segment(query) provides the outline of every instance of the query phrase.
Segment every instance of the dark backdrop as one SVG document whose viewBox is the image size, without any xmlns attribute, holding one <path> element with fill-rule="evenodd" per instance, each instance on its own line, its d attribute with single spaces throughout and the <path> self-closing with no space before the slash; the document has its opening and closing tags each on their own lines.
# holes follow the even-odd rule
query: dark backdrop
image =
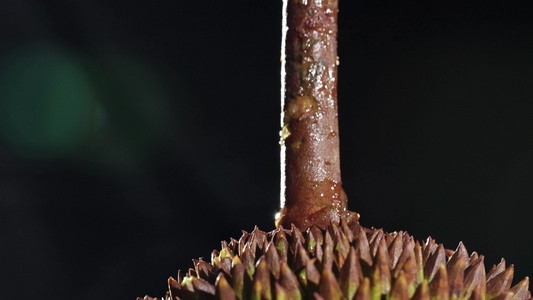
<svg viewBox="0 0 533 300">
<path fill-rule="evenodd" d="M 191 258 L 209 257 L 222 240 L 240 236 L 242 230 L 273 229 L 273 216 L 278 208 L 279 64 L 281 1 L 63 1 L 9 0 L 0 3 L 0 298 L 132 299 L 147 294 L 163 296 L 167 278 L 192 266 Z M 340 2 L 339 95 L 343 181 L 352 209 L 362 214 L 361 224 L 391 231 L 406 230 L 420 240 L 430 235 L 450 249 L 463 241 L 468 249 L 486 255 L 487 269 L 502 258 L 515 265 L 518 278 L 533 274 L 531 227 L 529 202 L 533 196 L 533 49 L 532 5 L 509 1 L 495 5 L 481 0 L 425 3 L 418 1 L 358 1 Z"/>
</svg>

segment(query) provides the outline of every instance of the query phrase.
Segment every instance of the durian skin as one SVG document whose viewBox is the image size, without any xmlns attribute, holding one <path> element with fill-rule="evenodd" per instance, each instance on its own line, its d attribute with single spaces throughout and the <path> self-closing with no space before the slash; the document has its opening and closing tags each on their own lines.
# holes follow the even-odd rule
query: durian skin
<svg viewBox="0 0 533 300">
<path fill-rule="evenodd" d="M 290 230 L 281 228 L 268 232 L 260 231 L 257 227 L 250 233 L 244 232 L 239 240 L 231 239 L 229 243 L 224 240 L 220 251 L 213 251 L 210 263 L 201 260 L 193 260 L 194 266 L 185 273 L 179 271 L 176 279 L 170 277 L 168 281 L 169 290 L 162 299 L 166 300 L 213 299 L 231 300 L 236 299 L 311 299 L 402 300 L 406 299 L 429 300 L 477 299 L 484 300 L 520 300 L 531 299 L 528 276 L 511 288 L 514 272 L 514 265 L 507 266 L 504 259 L 486 273 L 484 263 L 484 257 L 474 252 L 470 256 L 461 242 L 455 251 L 446 249 L 430 237 L 425 241 L 416 241 L 406 232 L 387 233 L 380 229 L 362 227 L 358 222 L 348 223 L 343 219 L 339 224 L 331 224 L 325 231 L 313 225 L 304 232 L 293 226 Z M 144 296 L 145 300 L 160 299 Z"/>
</svg>

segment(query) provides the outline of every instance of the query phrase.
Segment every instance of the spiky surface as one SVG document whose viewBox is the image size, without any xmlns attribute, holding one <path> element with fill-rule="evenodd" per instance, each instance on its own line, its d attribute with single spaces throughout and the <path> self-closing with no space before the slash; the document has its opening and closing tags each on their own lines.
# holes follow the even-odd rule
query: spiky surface
<svg viewBox="0 0 533 300">
<path fill-rule="evenodd" d="M 485 271 L 484 257 L 474 252 L 470 256 L 461 242 L 455 251 L 446 249 L 431 238 L 424 242 L 416 241 L 405 232 L 386 233 L 382 230 L 364 228 L 357 222 L 347 223 L 343 221 L 338 225 L 332 224 L 326 231 L 314 226 L 303 232 L 293 226 L 289 231 L 282 228 L 266 233 L 256 228 L 250 233 L 244 232 L 239 240 L 232 239 L 229 243 L 223 241 L 221 252 L 213 251 L 210 263 L 201 260 L 193 260 L 194 266 L 185 275 L 179 270 L 177 278 L 168 278 L 169 289 L 164 300 L 189 299 L 369 299 L 375 300 L 432 299 L 450 300 L 455 299 L 476 299 L 519 300 L 531 298 L 528 276 L 511 288 L 514 272 L 513 264 L 507 267 L 503 259 L 488 272 Z M 158 299 L 145 296 L 145 300 Z"/>
</svg>

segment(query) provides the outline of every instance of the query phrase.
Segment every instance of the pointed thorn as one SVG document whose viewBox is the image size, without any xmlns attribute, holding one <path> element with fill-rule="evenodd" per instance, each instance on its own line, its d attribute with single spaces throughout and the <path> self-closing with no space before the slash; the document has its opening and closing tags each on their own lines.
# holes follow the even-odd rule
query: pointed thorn
<svg viewBox="0 0 533 300">
<path fill-rule="evenodd" d="M 369 278 L 364 278 L 355 295 L 353 298 L 353 300 L 367 300 L 371 299 L 370 282 Z"/>
<path fill-rule="evenodd" d="M 434 252 L 428 258 L 426 264 L 424 268 L 424 277 L 430 281 L 430 282 L 437 272 L 440 264 L 445 264 L 446 262 L 446 257 L 443 245 L 441 243 Z"/>
<path fill-rule="evenodd" d="M 492 298 L 500 295 L 504 293 L 508 292 L 511 287 L 512 282 L 514 275 L 514 265 L 511 265 L 506 269 L 498 274 L 487 281 L 487 295 Z"/>
<path fill-rule="evenodd" d="M 487 273 L 487 281 L 489 281 L 494 277 L 501 273 L 502 272 L 506 269 L 506 264 L 504 259 L 503 257 L 498 265 L 493 265 L 492 269 Z"/>
<path fill-rule="evenodd" d="M 281 262 L 280 269 L 280 282 L 283 287 L 288 298 L 286 299 L 301 299 L 300 285 L 296 276 L 290 268 L 286 262 Z"/>
<path fill-rule="evenodd" d="M 232 300 L 236 299 L 236 295 L 234 291 L 225 278 L 223 274 L 224 273 L 219 273 L 217 277 L 215 282 L 216 290 L 216 298 L 222 300 Z"/>
<path fill-rule="evenodd" d="M 451 257 L 446 266 L 447 271 L 448 275 L 448 282 L 451 296 L 459 296 L 463 287 L 464 277 L 464 273 L 468 259 L 468 255 L 464 246 L 461 241 L 455 252 Z"/>
<path fill-rule="evenodd" d="M 436 274 L 429 284 L 430 292 L 431 297 L 439 299 L 444 300 L 448 299 L 449 292 L 448 281 L 448 277 L 445 264 L 443 263 L 438 265 Z"/>
<path fill-rule="evenodd" d="M 465 270 L 464 285 L 461 297 L 464 298 L 469 298 L 476 289 L 479 289 L 484 298 L 486 290 L 486 278 L 484 264 L 484 257 L 480 256 L 476 261 Z"/>
<path fill-rule="evenodd" d="M 429 300 L 430 298 L 430 294 L 428 281 L 427 280 L 423 280 L 419 285 L 412 299 L 413 300 Z"/>
<path fill-rule="evenodd" d="M 323 299 L 334 300 L 341 300 L 342 293 L 337 281 L 336 277 L 330 269 L 324 268 L 319 285 L 319 294 L 325 298 Z"/>
<path fill-rule="evenodd" d="M 514 294 L 513 300 L 518 300 L 527 299 L 528 295 L 529 281 L 529 277 L 525 277 L 525 278 L 509 290 Z"/>
<path fill-rule="evenodd" d="M 398 277 L 397 277 L 389 295 L 389 300 L 408 300 L 409 298 L 408 288 L 408 284 L 407 280 L 403 271 L 401 271 Z"/>
<path fill-rule="evenodd" d="M 349 299 L 353 297 L 363 277 L 362 270 L 358 260 L 356 251 L 354 247 L 351 247 L 346 261 L 343 266 L 339 275 L 339 282 L 342 291 L 345 296 Z"/>
<path fill-rule="evenodd" d="M 199 278 L 194 278 L 196 279 L 192 280 L 192 284 L 196 293 L 204 293 L 208 295 L 215 295 L 216 289 L 214 285 L 203 279 Z M 218 273 L 221 274 L 223 273 Z"/>
</svg>

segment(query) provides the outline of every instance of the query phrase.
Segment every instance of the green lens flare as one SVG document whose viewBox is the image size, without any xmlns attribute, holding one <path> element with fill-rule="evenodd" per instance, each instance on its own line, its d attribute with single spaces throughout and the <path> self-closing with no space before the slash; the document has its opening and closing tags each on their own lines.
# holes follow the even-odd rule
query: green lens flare
<svg viewBox="0 0 533 300">
<path fill-rule="evenodd" d="M 70 53 L 50 46 L 35 45 L 16 52 L 4 58 L 0 63 L 0 133 L 7 144 L 18 154 L 27 158 L 46 159 L 68 154 L 87 136 L 93 124 L 94 110 L 99 107 L 93 96 L 93 91 L 89 80 L 76 57 Z"/>
</svg>

